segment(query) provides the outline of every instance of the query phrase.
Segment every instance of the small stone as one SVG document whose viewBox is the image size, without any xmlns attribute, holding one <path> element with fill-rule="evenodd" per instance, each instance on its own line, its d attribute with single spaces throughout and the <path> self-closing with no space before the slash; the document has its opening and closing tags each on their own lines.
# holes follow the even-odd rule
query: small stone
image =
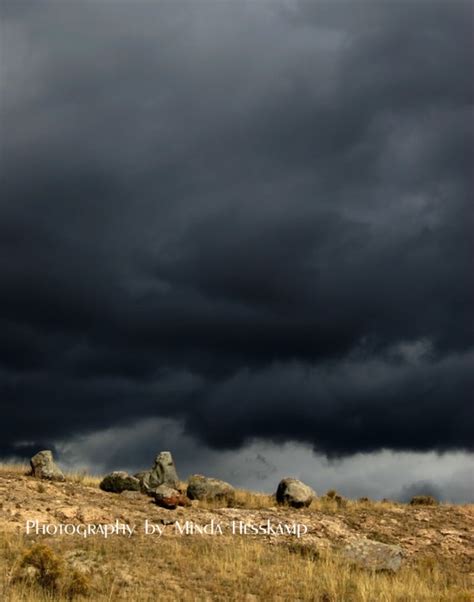
<svg viewBox="0 0 474 602">
<path fill-rule="evenodd" d="M 428 495 L 417 495 L 412 497 L 410 501 L 410 505 L 438 505 L 438 501 L 437 500 L 434 496 Z"/>
<path fill-rule="evenodd" d="M 143 480 L 143 479 L 150 471 L 143 470 L 133 474 L 133 476 L 136 478 L 140 481 Z"/>
<path fill-rule="evenodd" d="M 177 490 L 169 487 L 165 485 L 161 485 L 152 492 L 152 496 L 153 496 L 157 505 L 164 508 L 169 509 L 174 509 L 180 506 L 186 506 L 190 505 L 190 501 Z"/>
</svg>

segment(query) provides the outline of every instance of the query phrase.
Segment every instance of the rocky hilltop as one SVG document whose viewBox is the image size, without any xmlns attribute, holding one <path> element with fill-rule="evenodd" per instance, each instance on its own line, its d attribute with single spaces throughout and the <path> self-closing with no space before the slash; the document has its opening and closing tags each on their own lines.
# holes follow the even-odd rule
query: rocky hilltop
<svg viewBox="0 0 474 602">
<path fill-rule="evenodd" d="M 0 472 L 0 531 L 4 552 L 1 558 L 3 579 L 0 592 L 2 599 L 36 599 L 46 587 L 39 576 L 38 561 L 30 561 L 28 554 L 48 554 L 57 559 L 62 572 L 51 592 L 58 599 L 77 598 L 145 600 L 325 600 L 474 600 L 474 506 L 465 505 L 430 504 L 430 500 L 413 505 L 365 500 L 346 500 L 333 491 L 319 497 L 311 490 L 300 490 L 306 501 L 294 505 L 274 496 L 235 490 L 228 484 L 196 476 L 187 483 L 179 482 L 173 466 L 168 468 L 174 487 L 154 481 L 151 473 L 134 476 L 128 488 L 103 491 L 104 480 L 78 475 L 61 475 L 56 478 L 39 478 L 18 467 L 3 466 Z M 144 490 L 151 482 L 155 489 L 168 487 L 163 499 Z M 296 484 L 289 479 L 278 487 L 280 497 Z M 200 495 L 206 486 L 225 493 L 216 497 Z M 379 597 L 362 597 L 363 586 L 379 592 Z M 20 591 L 33 597 L 18 597 Z"/>
</svg>

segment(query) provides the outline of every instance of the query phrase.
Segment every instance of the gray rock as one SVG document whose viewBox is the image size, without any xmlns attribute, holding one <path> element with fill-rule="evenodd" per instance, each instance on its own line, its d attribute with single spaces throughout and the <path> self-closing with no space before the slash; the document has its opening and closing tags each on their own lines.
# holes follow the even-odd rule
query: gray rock
<svg viewBox="0 0 474 602">
<path fill-rule="evenodd" d="M 114 471 L 104 477 L 99 485 L 101 489 L 108 492 L 119 493 L 126 491 L 138 491 L 140 487 L 140 483 L 138 479 L 123 471 Z"/>
<path fill-rule="evenodd" d="M 376 571 L 388 571 L 395 572 L 399 570 L 401 566 L 404 553 L 401 547 L 397 545 L 391 545 L 368 539 L 361 538 L 349 543 L 343 548 L 342 553 L 345 558 L 360 568 Z"/>
<path fill-rule="evenodd" d="M 136 478 L 140 481 L 142 481 L 146 474 L 150 472 L 149 470 L 143 470 L 133 474 L 133 476 Z"/>
<path fill-rule="evenodd" d="M 30 459 L 30 463 L 32 471 L 32 475 L 37 478 L 55 481 L 64 481 L 65 479 L 64 475 L 54 462 L 52 451 L 48 450 L 44 450 L 39 452 Z"/>
<path fill-rule="evenodd" d="M 143 492 L 149 494 L 154 490 L 161 485 L 165 485 L 174 489 L 177 489 L 179 485 L 179 480 L 171 453 L 168 451 L 163 451 L 156 457 L 154 465 L 152 469 L 143 473 L 140 479 L 140 486 Z"/>
<path fill-rule="evenodd" d="M 206 500 L 210 501 L 215 500 L 220 500 L 231 504 L 235 498 L 235 489 L 227 482 L 218 479 L 202 476 L 204 475 L 194 475 L 189 478 L 187 490 L 187 496 L 192 500 Z"/>
<path fill-rule="evenodd" d="M 289 505 L 296 508 L 306 507 L 310 505 L 316 495 L 313 489 L 301 481 L 293 478 L 285 478 L 280 481 L 276 494 L 277 503 L 282 504 Z"/>
<path fill-rule="evenodd" d="M 151 474 L 151 470 L 147 471 L 142 471 L 134 475 L 139 481 L 139 485 L 141 493 L 149 494 L 157 485 L 153 488 L 154 482 L 150 485 Z"/>
</svg>

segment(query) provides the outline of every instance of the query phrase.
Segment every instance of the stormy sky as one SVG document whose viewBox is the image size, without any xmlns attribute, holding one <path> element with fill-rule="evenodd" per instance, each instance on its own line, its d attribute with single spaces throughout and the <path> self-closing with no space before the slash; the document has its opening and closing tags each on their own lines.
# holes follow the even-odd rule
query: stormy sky
<svg viewBox="0 0 474 602">
<path fill-rule="evenodd" d="M 446 499 L 473 500 L 474 447 L 473 120 L 473 6 L 470 1 L 346 2 L 185 0 L 127 1 L 0 1 L 0 458 L 22 458 L 43 447 L 54 448 L 63 464 L 101 469 L 146 467 L 160 449 L 172 449 L 181 473 L 210 472 L 243 486 L 274 487 L 281 476 L 297 475 L 321 489 L 336 484 L 349 495 L 405 496 L 427 488 Z"/>
</svg>

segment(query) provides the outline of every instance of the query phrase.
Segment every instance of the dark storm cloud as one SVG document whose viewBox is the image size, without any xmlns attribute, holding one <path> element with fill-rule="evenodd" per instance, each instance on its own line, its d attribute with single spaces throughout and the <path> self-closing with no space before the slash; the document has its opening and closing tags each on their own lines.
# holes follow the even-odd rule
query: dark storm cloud
<svg viewBox="0 0 474 602">
<path fill-rule="evenodd" d="M 303 441 L 330 455 L 389 448 L 397 450 L 472 449 L 473 333 L 472 240 L 472 40 L 470 3 L 131 3 L 3 3 L 2 8 L 1 74 L 0 327 L 0 394 L 3 406 L 2 455 L 16 454 L 20 445 L 49 441 L 159 415 L 182 420 L 187 432 L 218 448 L 241 446 L 250 437 Z"/>
</svg>

